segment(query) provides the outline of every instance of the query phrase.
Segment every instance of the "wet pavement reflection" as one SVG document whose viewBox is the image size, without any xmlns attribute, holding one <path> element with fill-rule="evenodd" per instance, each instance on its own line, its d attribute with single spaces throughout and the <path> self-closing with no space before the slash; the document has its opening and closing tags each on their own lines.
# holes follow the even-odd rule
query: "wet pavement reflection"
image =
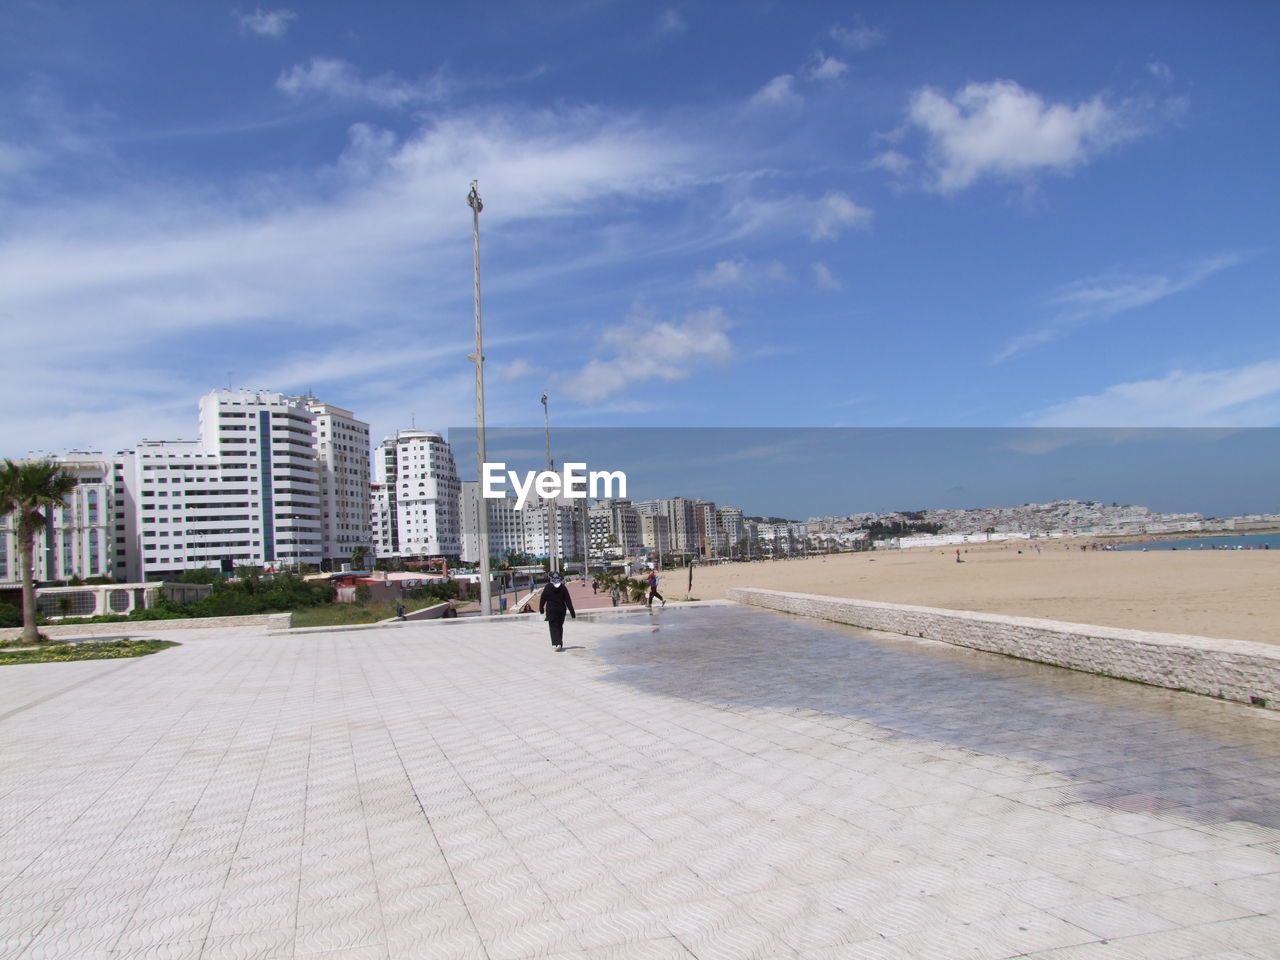
<svg viewBox="0 0 1280 960">
<path fill-rule="evenodd" d="M 1036 762 L 1072 780 L 1074 798 L 1121 811 L 1171 813 L 1202 824 L 1242 820 L 1280 829 L 1280 713 L 911 638 L 898 638 L 776 612 L 735 607 L 666 609 L 636 619 L 637 630 L 603 641 L 598 652 L 615 670 L 610 679 L 651 693 L 730 707 L 752 707 L 823 712 L 873 723 L 890 736 L 943 743 L 980 753 Z"/>
</svg>

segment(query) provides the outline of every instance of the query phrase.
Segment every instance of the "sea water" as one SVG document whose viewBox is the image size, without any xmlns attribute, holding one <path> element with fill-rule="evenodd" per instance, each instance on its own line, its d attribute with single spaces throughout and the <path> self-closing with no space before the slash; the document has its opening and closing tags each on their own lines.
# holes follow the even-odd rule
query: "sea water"
<svg viewBox="0 0 1280 960">
<path fill-rule="evenodd" d="M 1209 536 L 1181 539 L 1161 539 L 1151 541 L 1118 545 L 1115 549 L 1128 551 L 1139 550 L 1165 550 L 1176 549 L 1180 550 L 1241 549 L 1280 549 L 1280 534 L 1264 534 L 1266 535 Z"/>
</svg>

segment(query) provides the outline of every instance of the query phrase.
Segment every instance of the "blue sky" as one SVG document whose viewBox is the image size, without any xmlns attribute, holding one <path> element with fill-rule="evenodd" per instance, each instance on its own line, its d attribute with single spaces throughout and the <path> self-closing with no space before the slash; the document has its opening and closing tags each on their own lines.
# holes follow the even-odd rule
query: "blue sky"
<svg viewBox="0 0 1280 960">
<path fill-rule="evenodd" d="M 576 428 L 551 429 L 552 454 L 559 470 L 564 461 L 588 463 L 587 470 L 625 472 L 628 497 L 637 500 L 684 496 L 739 507 L 747 514 L 802 520 L 810 517 L 937 508 L 964 509 L 1072 499 L 1147 506 L 1159 512 L 1227 517 L 1280 511 L 1280 431 L 1274 428 L 1124 429 L 1044 428 Z M 546 441 L 543 427 L 488 430 L 487 458 L 520 475 L 546 468 Z M 448 436 L 461 474 L 476 475 L 475 426 L 450 428 Z"/>
<path fill-rule="evenodd" d="M 411 424 L 443 430 L 473 415 L 470 179 L 480 185 L 489 423 L 540 426 L 545 389 L 557 425 L 781 427 L 1280 426 L 1280 282 L 1276 246 L 1280 4 L 1186 3 L 488 3 L 481 8 L 419 3 L 247 5 L 10 0 L 0 8 L 0 318 L 6 343 L 4 456 L 71 448 L 117 449 L 143 438 L 193 437 L 198 395 L 225 384 L 318 395 L 370 421 L 377 436 Z"/>
</svg>

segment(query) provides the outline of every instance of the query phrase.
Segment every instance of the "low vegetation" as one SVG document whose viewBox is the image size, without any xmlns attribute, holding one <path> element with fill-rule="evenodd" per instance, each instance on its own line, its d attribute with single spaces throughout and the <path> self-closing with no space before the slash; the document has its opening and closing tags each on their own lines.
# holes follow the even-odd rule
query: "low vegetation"
<svg viewBox="0 0 1280 960">
<path fill-rule="evenodd" d="M 0 666 L 15 664 L 129 658 L 148 655 L 179 644 L 171 641 L 116 639 L 100 641 L 83 641 L 75 643 L 41 643 L 34 646 L 19 645 L 23 641 L 11 641 L 0 645 Z"/>
</svg>

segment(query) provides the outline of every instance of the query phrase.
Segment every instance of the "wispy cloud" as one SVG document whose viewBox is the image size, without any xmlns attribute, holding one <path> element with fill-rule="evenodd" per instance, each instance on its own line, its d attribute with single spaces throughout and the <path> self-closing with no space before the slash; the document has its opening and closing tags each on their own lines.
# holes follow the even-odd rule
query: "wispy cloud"
<svg viewBox="0 0 1280 960">
<path fill-rule="evenodd" d="M 812 267 L 814 275 L 815 282 L 820 289 L 829 290 L 833 291 L 843 289 L 843 284 L 823 262 L 815 262 Z"/>
<path fill-rule="evenodd" d="M 811 59 L 806 65 L 803 72 L 807 79 L 818 81 L 831 81 L 840 79 L 848 69 L 848 64 L 838 58 L 827 55 L 819 51 L 815 53 Z"/>
<path fill-rule="evenodd" d="M 314 56 L 306 65 L 296 65 L 281 73 L 276 82 L 277 89 L 293 97 L 318 96 L 346 102 L 364 102 L 387 108 L 402 108 L 441 101 L 446 95 L 450 87 L 441 75 L 410 82 L 389 74 L 370 78 L 363 78 L 352 63 L 339 59 Z"/>
<path fill-rule="evenodd" d="M 831 37 L 849 50 L 857 52 L 865 52 L 885 42 L 885 36 L 881 30 L 864 26 L 847 27 L 843 26 L 833 26 L 828 31 Z"/>
<path fill-rule="evenodd" d="M 689 313 L 681 321 L 662 321 L 643 308 L 633 311 L 622 324 L 607 331 L 598 342 L 598 354 L 566 382 L 565 389 L 583 403 L 593 404 L 652 381 L 670 382 L 685 379 L 702 365 L 727 363 L 734 353 L 727 331 L 731 323 L 721 308 L 713 307 L 706 310 Z"/>
<path fill-rule="evenodd" d="M 830 191 L 817 203 L 817 211 L 810 235 L 813 241 L 834 240 L 847 228 L 869 228 L 873 215 L 873 211 L 854 202 L 847 194 L 837 191 Z"/>
<path fill-rule="evenodd" d="M 659 14 L 657 22 L 657 32 L 663 35 L 678 34 L 687 31 L 688 24 L 678 11 L 672 8 L 666 8 Z"/>
<path fill-rule="evenodd" d="M 1099 96 L 1078 104 L 1048 103 L 1040 95 L 1006 79 L 985 83 L 972 83 L 950 96 L 934 88 L 923 88 L 911 98 L 906 122 L 925 133 L 928 139 L 927 158 L 930 172 L 927 188 L 947 195 L 966 189 L 982 178 L 1009 179 L 1025 182 L 1044 172 L 1066 175 L 1113 146 L 1143 135 L 1147 130 L 1129 111 L 1109 105 Z"/>
<path fill-rule="evenodd" d="M 286 9 L 273 10 L 267 11 L 257 8 L 250 14 L 234 14 L 243 30 L 262 36 L 277 37 L 283 36 L 287 31 L 292 21 L 296 19 L 298 15 L 293 11 Z"/>
<path fill-rule="evenodd" d="M 194 397 L 233 376 L 238 385 L 252 375 L 255 387 L 303 390 L 341 382 L 345 393 L 329 399 L 353 407 L 357 388 L 375 410 L 395 406 L 370 395 L 376 380 L 401 393 L 418 391 L 425 372 L 468 370 L 462 343 L 455 347 L 459 318 L 470 314 L 469 263 L 457 273 L 458 252 L 470 250 L 470 218 L 464 200 L 467 182 L 479 172 L 487 205 L 483 224 L 516 242 L 535 223 L 544 237 L 555 220 L 583 227 L 563 231 L 563 256 L 552 256 L 498 278 L 497 294 L 539 289 L 589 254 L 596 265 L 627 261 L 668 233 L 669 224 L 599 243 L 598 216 L 605 203 L 635 207 L 699 189 L 705 174 L 722 171 L 725 158 L 634 121 L 581 111 L 559 114 L 442 118 L 401 140 L 367 124 L 355 125 L 347 151 L 324 168 L 296 172 L 267 191 L 257 179 L 208 191 L 153 178 L 107 195 L 47 204 L 33 194 L 0 223 L 0 320 L 10 352 L 49 358 L 49 330 L 58 330 L 57 377 L 75 389 L 49 390 L 50 365 L 11 366 L 0 391 L 14 409 L 40 394 L 42 412 L 5 431 L 9 451 L 86 442 L 123 445 L 166 428 L 139 426 L 161 383 L 176 396 L 172 425 L 186 424 Z M 94 432 L 84 405 L 95 371 L 110 370 L 110 387 L 95 392 Z M 485 344 L 492 360 L 502 364 L 500 318 Z M 301 355 L 292 366 L 268 366 L 260 357 Z"/>
<path fill-rule="evenodd" d="M 1054 427 L 1280 427 L 1280 359 L 1272 359 L 1239 367 L 1204 371 L 1174 370 L 1162 378 L 1115 384 L 1095 394 L 1080 396 L 1053 406 L 1028 418 L 1029 425 Z"/>
<path fill-rule="evenodd" d="M 1149 305 L 1192 288 L 1220 271 L 1239 264 L 1244 259 L 1241 255 L 1228 253 L 1215 255 L 1194 262 L 1177 272 L 1137 274 L 1111 274 L 1075 282 L 1055 292 L 1048 300 L 1048 306 L 1055 311 L 1054 316 L 1036 328 L 1009 340 L 993 358 L 993 363 L 998 363 L 1067 335 L 1076 328 L 1108 319 L 1122 313 Z"/>
<path fill-rule="evenodd" d="M 789 272 L 784 264 L 776 260 L 759 264 L 742 258 L 721 260 L 708 270 L 698 271 L 696 275 L 697 286 L 709 289 L 741 288 L 746 289 L 754 289 L 763 281 L 775 282 L 789 280 Z"/>
<path fill-rule="evenodd" d="M 797 105 L 803 102 L 803 98 L 796 89 L 796 80 L 794 75 L 789 73 L 776 76 L 767 83 L 750 98 L 750 105 L 758 107 L 783 107 Z"/>
</svg>

